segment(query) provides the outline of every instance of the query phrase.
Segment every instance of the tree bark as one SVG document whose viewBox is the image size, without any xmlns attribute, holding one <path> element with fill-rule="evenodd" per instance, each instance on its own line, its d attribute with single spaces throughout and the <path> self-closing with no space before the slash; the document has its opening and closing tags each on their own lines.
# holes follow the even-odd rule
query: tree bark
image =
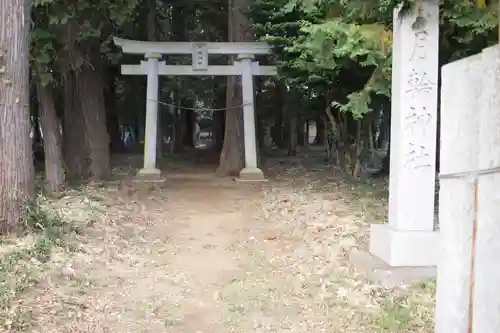
<svg viewBox="0 0 500 333">
<path fill-rule="evenodd" d="M 76 100 L 76 93 L 75 89 L 76 81 L 74 74 L 68 71 L 63 78 L 64 113 L 63 132 L 63 153 L 65 165 L 66 177 L 68 180 L 81 181 L 88 179 L 88 169 L 86 157 L 87 153 L 87 148 L 85 128 L 82 125 L 84 122 L 81 105 Z"/>
<path fill-rule="evenodd" d="M 172 152 L 176 154 L 180 153 L 182 151 L 184 138 L 183 137 L 183 114 L 184 110 L 175 109 L 174 113 L 173 122 L 173 127 L 172 148 Z M 180 99 L 178 101 L 182 106 L 182 100 Z"/>
<path fill-rule="evenodd" d="M 34 171 L 31 141 L 30 137 L 29 80 L 29 42 L 31 2 L 22 0 L 0 0 L 0 232 L 5 233 L 17 229 L 20 225 L 23 213 L 23 205 L 34 198 Z"/>
<path fill-rule="evenodd" d="M 194 147 L 195 146 L 194 139 L 194 127 L 196 120 L 196 114 L 194 111 L 190 110 L 184 110 L 183 121 L 184 121 L 183 132 L 182 134 L 184 138 L 183 142 L 186 146 L 190 147 Z"/>
<path fill-rule="evenodd" d="M 82 59 L 77 48 L 78 23 L 74 18 L 67 23 L 64 38 L 64 43 L 66 46 L 58 57 L 57 64 L 62 75 L 63 115 L 63 155 L 65 164 L 66 180 L 79 182 L 87 180 L 89 176 L 88 160 L 87 155 L 88 150 L 86 136 L 82 106 L 77 96 L 76 81 L 76 76 L 73 68 L 78 67 L 77 62 Z"/>
<path fill-rule="evenodd" d="M 304 122 L 302 118 L 303 117 L 298 117 L 297 122 L 297 135 L 298 145 L 303 146 L 304 146 L 305 142 L 304 143 L 305 135 Z"/>
<path fill-rule="evenodd" d="M 387 153 L 382 160 L 382 168 L 378 171 L 371 175 L 372 178 L 376 178 L 388 176 L 390 172 L 390 140 L 388 148 Z"/>
<path fill-rule="evenodd" d="M 43 147 L 43 142 L 40 131 L 40 123 L 38 115 L 34 115 L 31 124 L 33 131 L 33 136 L 31 139 L 32 148 L 34 165 L 35 172 L 36 174 L 37 170 L 43 169 L 42 165 L 44 164 L 45 158 Z M 30 105 L 30 108 L 34 106 Z"/>
<path fill-rule="evenodd" d="M 281 149 L 284 149 L 283 130 L 283 116 L 281 110 L 276 116 L 275 122 L 274 126 L 271 127 L 270 132 L 273 141 L 276 145 L 278 147 Z"/>
<path fill-rule="evenodd" d="M 324 145 L 325 131 L 325 125 L 324 120 L 320 117 L 316 117 L 315 121 L 316 131 L 316 135 L 314 140 L 313 145 Z"/>
<path fill-rule="evenodd" d="M 232 108 L 232 109 L 225 111 L 225 128 L 223 148 L 222 149 L 217 174 L 223 176 L 236 176 L 244 166 L 244 146 L 243 119 L 242 108 Z M 241 87 L 241 79 L 239 80 L 235 77 L 228 77 L 227 90 L 227 95 L 226 104 L 228 108 L 242 104 Z"/>
<path fill-rule="evenodd" d="M 285 118 L 286 110 L 285 103 L 286 103 L 285 99 L 287 92 L 284 84 L 279 84 L 276 88 L 277 110 L 275 122 L 271 132 L 272 137 L 274 142 L 279 149 L 287 149 L 287 144 L 288 138 L 286 135 L 288 126 L 285 122 Z"/>
<path fill-rule="evenodd" d="M 62 189 L 64 185 L 64 178 L 62 158 L 62 146 L 60 129 L 56 114 L 51 86 L 38 83 L 37 86 L 37 94 L 39 105 L 39 117 L 43 134 L 43 144 L 45 155 L 45 179 L 46 189 L 49 193 L 54 194 L 59 193 Z"/>
<path fill-rule="evenodd" d="M 309 135 L 310 137 L 309 121 L 307 120 L 303 123 L 304 131 L 304 146 L 307 150 L 309 147 Z"/>
<path fill-rule="evenodd" d="M 382 123 L 380 127 L 380 137 L 382 138 L 379 143 L 379 147 L 382 147 L 386 140 L 388 141 L 388 146 L 387 153 L 382 160 L 382 168 L 371 176 L 375 178 L 388 176 L 390 172 L 390 160 L 391 138 L 390 134 L 391 122 L 391 111 L 390 107 L 386 107 L 388 108 L 384 108 L 384 115 Z M 438 138 L 439 141 L 439 135 Z"/>
<path fill-rule="evenodd" d="M 120 125 L 120 115 L 117 105 L 118 96 L 117 98 L 115 79 L 120 74 L 119 70 L 115 67 L 107 67 L 106 74 L 107 72 L 106 83 L 107 83 L 104 87 L 104 94 L 107 119 L 106 121 L 108 129 L 107 129 L 110 136 L 110 143 L 109 145 L 111 153 L 120 153 L 124 151 L 124 145 L 121 138 Z"/>
<path fill-rule="evenodd" d="M 241 77 L 228 77 L 227 84 L 226 107 L 231 109 L 226 111 L 225 130 L 224 141 L 217 173 L 222 176 L 229 175 L 237 175 L 244 166 L 244 142 L 243 119 L 243 107 L 234 108 L 242 104 Z M 228 36 L 230 42 L 236 42 L 253 41 L 253 36 L 250 31 L 250 24 L 248 19 L 241 10 L 241 9 L 250 7 L 251 1 L 247 0 L 228 0 Z M 234 59 L 229 60 L 234 62 Z"/>
<path fill-rule="evenodd" d="M 226 116 L 224 111 L 218 111 L 213 113 L 213 148 L 218 151 L 222 151 L 224 139 L 225 129 L 225 118 Z M 226 98 L 225 97 L 226 93 L 226 89 L 224 89 L 223 94 L 218 91 L 216 97 L 215 103 L 214 104 L 214 108 L 223 108 L 225 103 Z"/>
<path fill-rule="evenodd" d="M 107 179 L 110 174 L 109 136 L 107 130 L 102 77 L 100 73 L 100 67 L 97 61 L 93 61 L 94 68 L 91 68 L 86 65 L 82 66 L 77 72 L 76 79 L 76 96 L 77 100 L 81 105 L 84 122 L 88 152 L 90 178 L 93 180 L 100 180 Z"/>
<path fill-rule="evenodd" d="M 113 113 L 107 113 L 106 122 L 110 140 L 109 148 L 111 153 L 123 153 L 124 149 L 123 143 L 121 139 L 120 126 L 120 121 L 119 116 Z"/>
<path fill-rule="evenodd" d="M 294 113 L 290 115 L 289 124 L 289 130 L 288 151 L 288 156 L 296 156 L 297 154 L 298 138 L 298 116 Z"/>
</svg>

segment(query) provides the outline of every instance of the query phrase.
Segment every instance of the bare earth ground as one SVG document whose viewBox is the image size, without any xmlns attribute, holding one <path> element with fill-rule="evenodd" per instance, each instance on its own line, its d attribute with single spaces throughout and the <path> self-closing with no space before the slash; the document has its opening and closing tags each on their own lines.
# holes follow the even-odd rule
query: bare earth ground
<svg viewBox="0 0 500 333">
<path fill-rule="evenodd" d="M 323 332 L 336 333 L 353 332 L 432 332 L 434 287 L 432 282 L 389 290 L 368 283 L 362 275 L 351 268 L 347 259 L 349 253 L 365 247 L 369 222 L 381 222 L 385 215 L 384 187 L 349 183 L 322 164 L 306 165 L 298 158 L 294 161 L 271 161 L 269 168 L 270 182 L 256 185 L 236 183 L 229 179 L 220 179 L 201 169 L 171 171 L 165 184 L 148 186 L 141 184 L 94 186 L 71 192 L 57 201 L 43 201 L 46 206 L 56 210 L 67 220 L 86 225 L 84 231 L 71 236 L 68 245 L 55 247 L 47 263 L 27 258 L 16 270 L 16 274 L 30 272 L 29 288 L 11 287 L 20 281 L 0 276 L 0 293 L 15 290 L 0 312 L 3 332 L 113 333 L 168 332 L 176 333 Z M 29 247 L 34 241 L 33 236 L 1 244 L 0 256 L 11 251 L 13 246 Z"/>
</svg>

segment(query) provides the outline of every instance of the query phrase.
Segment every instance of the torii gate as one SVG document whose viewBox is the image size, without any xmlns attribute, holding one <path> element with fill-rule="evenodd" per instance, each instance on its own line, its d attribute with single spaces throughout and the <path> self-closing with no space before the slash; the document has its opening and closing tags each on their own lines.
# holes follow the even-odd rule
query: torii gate
<svg viewBox="0 0 500 333">
<path fill-rule="evenodd" d="M 254 61 L 254 55 L 270 54 L 271 50 L 267 43 L 259 42 L 215 43 L 183 42 L 157 42 L 129 40 L 113 37 L 114 43 L 126 53 L 135 54 L 144 54 L 147 61 L 141 61 L 141 65 L 122 65 L 121 69 L 122 75 L 147 75 L 147 91 L 144 160 L 143 168 L 139 171 L 138 175 L 155 176 L 160 176 L 161 172 L 156 166 L 157 124 L 158 114 L 158 76 L 195 76 L 199 75 L 212 76 L 218 76 L 241 75 L 243 104 L 244 129 L 245 168 L 241 170 L 239 180 L 244 181 L 260 181 L 265 180 L 262 170 L 258 168 L 255 127 L 254 92 L 253 75 L 268 76 L 277 74 L 277 66 L 260 66 L 258 62 Z M 160 61 L 163 54 L 192 54 L 192 65 L 166 65 L 166 61 Z M 233 65 L 208 65 L 208 54 L 227 55 L 237 55 L 238 59 Z"/>
</svg>

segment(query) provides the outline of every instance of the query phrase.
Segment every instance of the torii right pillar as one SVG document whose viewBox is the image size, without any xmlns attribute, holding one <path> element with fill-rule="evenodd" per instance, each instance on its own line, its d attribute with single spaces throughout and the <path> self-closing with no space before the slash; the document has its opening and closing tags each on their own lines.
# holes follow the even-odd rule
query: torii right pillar
<svg viewBox="0 0 500 333">
<path fill-rule="evenodd" d="M 244 135 L 245 167 L 240 171 L 238 181 L 258 182 L 266 180 L 262 171 L 258 166 L 257 151 L 256 128 L 254 101 L 253 67 L 259 63 L 254 62 L 254 54 L 239 54 L 237 63 L 241 70 L 241 81 L 242 91 L 243 109 Z"/>
</svg>

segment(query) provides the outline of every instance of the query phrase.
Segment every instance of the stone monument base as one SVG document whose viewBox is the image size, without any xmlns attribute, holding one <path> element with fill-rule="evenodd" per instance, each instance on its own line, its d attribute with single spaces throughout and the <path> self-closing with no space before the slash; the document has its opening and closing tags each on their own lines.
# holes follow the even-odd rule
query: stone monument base
<svg viewBox="0 0 500 333">
<path fill-rule="evenodd" d="M 387 264 L 378 258 L 367 252 L 363 251 L 353 251 L 349 257 L 351 265 L 358 271 L 366 275 L 370 281 L 385 288 L 393 288 L 402 285 L 409 285 L 416 282 L 430 279 L 436 277 L 436 267 L 392 267 Z"/>
<path fill-rule="evenodd" d="M 439 251 L 439 231 L 415 231 L 397 230 L 392 228 L 387 224 L 372 224 L 370 227 L 370 242 L 369 249 L 370 253 L 379 258 L 390 266 L 397 267 L 436 267 L 438 263 Z"/>
</svg>

